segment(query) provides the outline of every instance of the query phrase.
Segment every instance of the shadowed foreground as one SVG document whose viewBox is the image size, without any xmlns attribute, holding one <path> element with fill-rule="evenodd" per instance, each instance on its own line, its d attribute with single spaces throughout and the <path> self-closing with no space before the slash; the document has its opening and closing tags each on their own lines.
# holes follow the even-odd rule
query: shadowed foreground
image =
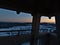
<svg viewBox="0 0 60 45">
<path fill-rule="evenodd" d="M 13 36 L 8 36 L 0 37 L 0 45 L 20 45 L 25 42 L 29 42 L 31 37 L 31 34 L 25 34 L 25 35 Z M 52 35 L 54 34 L 48 36 L 47 33 L 40 33 L 39 35 L 39 39 L 42 39 L 42 42 L 44 45 L 50 43 L 48 44 L 53 45 L 57 44 L 57 40 L 56 35 Z M 50 36 L 50 40 L 49 38 Z M 41 41 L 40 40 L 40 42 L 41 42 Z M 49 43 L 49 41 L 50 41 L 50 42 Z"/>
<path fill-rule="evenodd" d="M 17 45 L 23 43 L 21 42 L 25 42 L 29 40 L 30 39 L 30 35 L 20 35 L 22 36 L 18 35 L 20 36 L 16 36 L 6 37 L 8 36 L 4 37 L 0 37 L 0 44 L 3 45 Z"/>
</svg>

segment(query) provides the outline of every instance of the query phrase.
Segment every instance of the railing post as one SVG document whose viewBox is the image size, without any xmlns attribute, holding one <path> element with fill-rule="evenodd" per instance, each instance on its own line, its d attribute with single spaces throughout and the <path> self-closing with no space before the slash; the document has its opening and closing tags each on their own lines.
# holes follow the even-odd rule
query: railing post
<svg viewBox="0 0 60 45">
<path fill-rule="evenodd" d="M 34 13 L 33 16 L 32 28 L 31 33 L 31 38 L 30 45 L 37 45 L 38 41 L 39 32 L 40 20 L 40 16 L 36 14 L 38 13 Z"/>
<path fill-rule="evenodd" d="M 16 31 L 18 32 L 18 37 L 20 33 L 20 31 Z"/>
</svg>

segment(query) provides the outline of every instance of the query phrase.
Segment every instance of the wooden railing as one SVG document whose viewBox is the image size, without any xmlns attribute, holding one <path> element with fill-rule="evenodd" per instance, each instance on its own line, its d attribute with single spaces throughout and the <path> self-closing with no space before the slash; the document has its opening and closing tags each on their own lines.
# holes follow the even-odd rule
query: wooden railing
<svg viewBox="0 0 60 45">
<path fill-rule="evenodd" d="M 0 31 L 0 33 L 3 33 L 6 32 L 6 34 L 8 34 L 9 36 L 14 36 L 14 33 L 17 33 L 16 35 L 22 35 L 23 33 L 29 33 L 30 34 L 31 32 L 30 30 L 5 30 L 5 31 Z M 27 32 L 27 31 L 29 31 Z M 30 33 L 29 32 L 30 32 Z"/>
<path fill-rule="evenodd" d="M 56 37 L 55 35 L 52 35 L 52 34 L 40 33 L 40 34 L 38 38 L 39 39 L 39 45 L 41 41 L 42 40 L 42 43 L 45 44 L 45 42 L 46 42 L 46 44 L 49 44 L 50 45 L 49 39 L 51 42 L 54 42 L 55 41 L 58 39 Z M 5 30 L 5 31 L 0 31 L 0 34 L 2 32 L 2 33 L 7 32 L 9 34 L 9 36 L 14 36 L 13 32 L 17 32 L 17 34 L 16 35 L 22 35 L 21 32 L 31 31 L 30 30 Z M 26 40 L 31 38 L 30 35 L 25 35 L 25 37 L 20 38 L 20 37 L 18 38 L 17 36 L 17 39 L 19 39 L 19 38 L 23 40 L 26 38 Z M 12 39 L 12 38 L 7 38 L 6 36 L 5 38 L 7 38 L 10 41 L 10 39 Z M 3 42 L 5 43 L 8 42 L 8 41 L 5 42 L 5 41 L 2 41 Z M 4 39 L 5 40 L 3 36 L 2 40 Z M 14 39 L 14 37 L 13 38 L 14 40 L 15 40 L 16 38 Z M 19 40 L 20 42 L 21 40 Z M 51 43 L 54 44 L 54 43 Z M 42 39 L 40 40 L 40 39 Z M 46 41 L 46 40 L 48 40 Z M 11 43 L 9 42 L 9 43 Z M 29 33 L 30 34 L 30 33 Z M 27 37 L 27 38 L 26 38 Z M 51 38 L 50 37 L 51 37 Z M 23 39 L 22 39 L 23 38 Z M 1 41 L 1 40 L 0 40 Z M 15 43 L 14 43 L 15 44 Z"/>
<path fill-rule="evenodd" d="M 3 30 L 5 31 L 1 30 L 0 33 L 2 33 L 7 32 L 4 34 L 8 34 L 10 36 L 14 36 L 14 34 L 18 35 L 27 34 L 31 34 L 31 30 Z M 48 32 L 47 28 L 46 30 L 40 29 L 43 30 L 43 34 L 45 32 Z M 39 32 L 40 32 L 40 31 L 39 30 Z"/>
</svg>

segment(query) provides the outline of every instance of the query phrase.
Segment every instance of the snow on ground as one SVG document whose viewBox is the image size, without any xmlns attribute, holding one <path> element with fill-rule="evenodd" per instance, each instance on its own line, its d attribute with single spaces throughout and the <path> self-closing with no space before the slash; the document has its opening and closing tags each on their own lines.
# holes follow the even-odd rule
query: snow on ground
<svg viewBox="0 0 60 45">
<path fill-rule="evenodd" d="M 0 31 L 5 31 L 6 29 L 6 31 L 11 30 L 31 30 L 32 28 L 31 24 L 30 26 L 15 26 L 13 27 L 0 29 Z M 49 26 L 41 25 L 40 24 L 40 28 L 39 32 L 50 32 L 50 29 L 53 33 L 53 30 L 56 30 L 56 27 L 54 27 L 50 25 L 51 26 L 47 25 Z M 8 32 L 3 32 L 5 33 L 1 32 L 0 32 L 0 36 L 12 36 L 12 34 Z M 25 31 L 19 33 L 24 34 L 28 34 L 29 33 L 30 35 L 31 31 L 29 31 L 23 32 Z M 21 45 L 30 45 L 30 42 L 24 42 L 26 43 L 22 43 Z M 42 41 L 40 39 L 40 43 L 38 39 L 38 45 L 41 44 L 39 45 L 43 45 Z M 17 32 L 13 32 L 15 36 L 17 33 Z M 55 35 L 57 34 L 52 34 Z"/>
<path fill-rule="evenodd" d="M 4 31 L 7 30 L 5 31 L 12 30 L 31 30 L 32 28 L 31 24 L 30 26 L 16 26 L 8 28 L 4 28 L 0 29 L 0 31 Z M 56 29 L 57 28 L 50 25 L 46 26 L 44 25 L 40 25 L 40 29 L 39 32 L 49 32 L 51 29 L 52 33 L 54 29 L 55 31 Z M 25 32 L 19 32 L 23 34 L 28 34 L 29 33 L 30 35 L 31 31 L 27 31 Z M 5 33 L 0 33 L 0 36 L 4 34 L 5 37 L 7 35 L 6 31 Z"/>
</svg>

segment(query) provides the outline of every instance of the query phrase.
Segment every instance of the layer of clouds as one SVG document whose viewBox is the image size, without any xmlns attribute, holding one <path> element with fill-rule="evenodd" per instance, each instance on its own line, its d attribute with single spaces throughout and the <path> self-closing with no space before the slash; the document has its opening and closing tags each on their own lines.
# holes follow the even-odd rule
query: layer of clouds
<svg viewBox="0 0 60 45">
<path fill-rule="evenodd" d="M 4 9 L 0 9 L 0 22 L 3 22 L 1 21 L 6 22 L 32 22 L 32 18 L 33 18 L 31 15 L 31 14 L 21 12 L 20 14 L 16 14 L 16 12 L 14 11 Z M 45 16 L 41 17 L 41 21 L 39 22 L 55 22 L 55 17 L 53 17 L 50 19 L 47 17 L 43 17 Z"/>
</svg>

